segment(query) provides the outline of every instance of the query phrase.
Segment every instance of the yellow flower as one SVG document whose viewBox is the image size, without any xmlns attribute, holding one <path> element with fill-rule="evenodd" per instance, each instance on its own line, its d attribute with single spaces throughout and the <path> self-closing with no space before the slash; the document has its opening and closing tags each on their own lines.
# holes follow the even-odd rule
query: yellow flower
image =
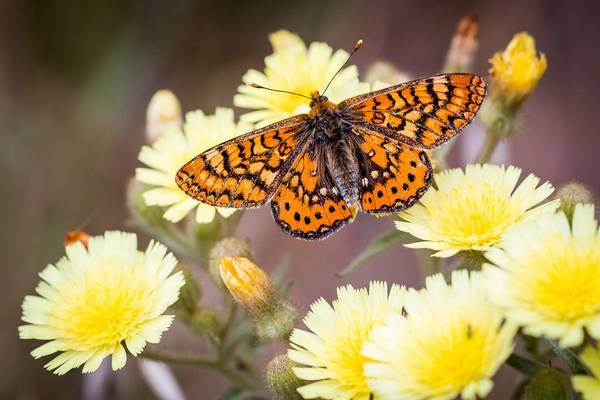
<svg viewBox="0 0 600 400">
<path fill-rule="evenodd" d="M 59 352 L 61 353 L 45 365 L 48 370 L 52 370 L 58 375 L 83 365 L 83 373 L 96 371 L 105 357 L 112 355 L 112 368 L 116 370 L 122 368 L 127 360 L 124 344 L 133 355 L 139 354 L 147 343 L 158 343 L 163 332 L 172 324 L 173 315 L 162 315 L 168 306 L 175 302 L 184 283 L 184 278 L 180 272 L 170 275 L 177 262 L 162 244 L 151 242 L 145 252 L 137 251 L 137 235 L 120 232 L 107 232 L 103 235 L 89 238 L 87 250 L 82 241 L 66 246 L 66 256 L 55 265 L 49 265 L 40 274 L 42 280 L 36 289 L 38 296 L 25 296 L 22 320 L 28 324 L 19 327 L 19 334 L 22 339 L 36 339 L 49 341 L 32 351 L 33 358 L 37 358 Z"/>
<path fill-rule="evenodd" d="M 274 89 L 291 91 L 308 96 L 314 91 L 322 91 L 338 69 L 347 61 L 348 53 L 343 50 L 338 50 L 334 53 L 329 45 L 319 42 L 314 42 L 307 46 L 298 36 L 287 31 L 283 30 L 271 34 L 269 38 L 273 48 L 273 53 L 265 58 L 265 67 L 264 72 L 251 69 L 241 78 L 246 85 L 241 85 L 238 89 L 238 93 L 234 98 L 234 104 L 239 107 L 257 110 L 243 115 L 240 119 L 263 126 L 299 113 L 308 112 L 310 100 L 302 97 L 250 87 L 246 84 L 253 83 Z M 332 102 L 339 102 L 349 97 L 369 91 L 371 87 L 366 83 L 360 83 L 358 79 L 358 69 L 354 66 L 348 66 L 338 75 L 329 88 L 326 94 Z"/>
<path fill-rule="evenodd" d="M 265 305 L 273 294 L 275 290 L 269 278 L 260 268 L 245 257 L 226 257 L 221 260 L 219 268 L 221 279 L 235 300 L 246 307 L 251 309 Z"/>
<path fill-rule="evenodd" d="M 426 279 L 426 288 L 420 291 L 410 290 L 404 305 L 406 316 L 396 313 L 389 315 L 383 324 L 375 327 L 363 348 L 363 355 L 373 360 L 365 365 L 365 374 L 374 393 L 384 399 L 405 400 L 434 399 L 439 400 L 456 398 L 460 393 L 463 399 L 485 398 L 493 386 L 491 378 L 513 350 L 512 341 L 515 331 L 511 326 L 502 323 L 503 319 L 499 310 L 489 303 L 487 295 L 481 287 L 481 274 L 462 270 L 453 272 L 451 286 L 447 285 L 441 273 Z"/>
<path fill-rule="evenodd" d="M 388 295 L 387 283 L 372 282 L 368 289 L 355 289 L 350 285 L 338 288 L 338 299 L 333 302 L 333 307 L 321 298 L 311 306 L 311 310 L 304 319 L 304 323 L 312 332 L 295 329 L 290 338 L 291 348 L 288 353 L 290 359 L 307 367 L 293 368 L 296 375 L 301 379 L 314 382 L 299 388 L 298 392 L 306 399 L 321 398 L 325 399 L 368 400 L 371 392 L 363 372 L 363 365 L 368 359 L 361 354 L 362 348 L 373 326 L 382 322 L 392 311 L 401 312 L 406 291 L 403 287 L 393 285 Z"/>
<path fill-rule="evenodd" d="M 586 376 L 584 375 L 572 377 L 572 382 L 575 389 L 583 395 L 584 400 L 593 400 L 600 399 L 600 351 L 591 346 L 587 346 L 580 356 L 582 360 L 589 368 L 594 376 Z"/>
<path fill-rule="evenodd" d="M 507 97 L 516 101 L 523 100 L 535 87 L 543 75 L 547 67 L 547 61 L 544 53 L 540 53 L 539 56 L 535 46 L 535 39 L 523 31 L 522 33 L 516 34 L 508 45 L 504 52 L 495 54 L 490 61 L 492 65 L 490 72 L 492 76 L 492 84 L 496 84 L 499 90 Z"/>
<path fill-rule="evenodd" d="M 484 255 L 493 265 L 485 264 L 484 269 L 489 297 L 504 309 L 507 320 L 523 327 L 525 333 L 535 336 L 543 336 L 560 340 L 560 345 L 564 347 L 581 345 L 584 337 L 584 327 L 593 338 L 600 339 L 600 235 L 594 215 L 594 206 L 587 204 L 578 204 L 575 208 L 571 227 L 564 213 L 544 215 L 535 220 L 515 227 L 506 232 L 501 247 L 491 250 Z"/>
<path fill-rule="evenodd" d="M 214 115 L 206 115 L 201 111 L 190 112 L 186 116 L 186 122 L 182 130 L 173 125 L 168 126 L 153 144 L 142 148 L 138 157 L 140 161 L 150 168 L 136 168 L 136 179 L 151 186 L 143 195 L 144 202 L 149 206 L 168 206 L 163 217 L 172 222 L 178 222 L 196 207 L 196 219 L 198 223 L 211 223 L 217 212 L 224 217 L 230 216 L 236 209 L 216 208 L 200 202 L 191 198 L 178 188 L 175 182 L 176 172 L 196 155 L 222 142 L 240 135 L 250 130 L 251 126 L 242 122 L 235 124 L 233 110 L 226 108 L 217 108 Z"/>
<path fill-rule="evenodd" d="M 447 170 L 434 175 L 437 188 L 431 188 L 422 198 L 418 204 L 400 214 L 401 221 L 396 222 L 396 227 L 424 241 L 406 245 L 415 248 L 428 248 L 438 251 L 434 255 L 440 257 L 449 257 L 460 251 L 469 250 L 486 250 L 499 243 L 503 234 L 508 227 L 542 213 L 553 212 L 558 206 L 558 200 L 537 205 L 553 193 L 553 187 L 547 182 L 538 187 L 539 179 L 533 175 L 526 177 L 521 184 L 517 186 L 521 170 L 513 166 L 506 167 L 486 164 L 484 165 L 468 165 L 464 172 L 460 169 Z"/>
</svg>

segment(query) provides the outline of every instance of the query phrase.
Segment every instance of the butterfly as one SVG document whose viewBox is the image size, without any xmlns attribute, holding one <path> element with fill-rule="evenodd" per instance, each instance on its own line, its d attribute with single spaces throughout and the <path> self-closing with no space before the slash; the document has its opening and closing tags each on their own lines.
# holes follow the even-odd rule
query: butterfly
<svg viewBox="0 0 600 400">
<path fill-rule="evenodd" d="M 270 201 L 273 217 L 283 231 L 294 237 L 309 240 L 324 239 L 339 230 L 353 219 L 353 208 L 369 214 L 395 213 L 411 206 L 428 190 L 432 180 L 432 167 L 426 151 L 436 148 L 453 137 L 473 119 L 483 101 L 486 91 L 486 81 L 479 75 L 462 73 L 436 75 L 356 96 L 334 105 L 324 94 L 313 92 L 310 96 L 310 110 L 308 114 L 297 115 L 248 133 L 218 145 L 200 154 L 180 168 L 175 177 L 177 185 L 189 196 L 211 206 L 241 208 L 259 207 Z M 360 40 L 353 52 L 360 47 Z M 268 89 L 258 85 L 251 86 Z"/>
</svg>

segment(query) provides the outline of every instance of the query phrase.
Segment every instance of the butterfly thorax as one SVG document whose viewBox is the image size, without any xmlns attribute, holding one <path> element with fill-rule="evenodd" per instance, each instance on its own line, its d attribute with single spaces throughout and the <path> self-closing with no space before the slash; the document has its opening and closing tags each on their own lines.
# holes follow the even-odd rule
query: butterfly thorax
<svg viewBox="0 0 600 400">
<path fill-rule="evenodd" d="M 308 124 L 309 130 L 313 132 L 314 145 L 313 151 L 321 154 L 317 157 L 326 161 L 327 168 L 339 189 L 344 200 L 350 205 L 358 204 L 358 188 L 356 184 L 358 177 L 358 168 L 351 126 L 347 123 L 348 117 L 345 110 L 341 109 L 316 91 L 311 96 L 312 100 L 310 104 L 311 110 L 309 114 L 311 118 Z"/>
</svg>

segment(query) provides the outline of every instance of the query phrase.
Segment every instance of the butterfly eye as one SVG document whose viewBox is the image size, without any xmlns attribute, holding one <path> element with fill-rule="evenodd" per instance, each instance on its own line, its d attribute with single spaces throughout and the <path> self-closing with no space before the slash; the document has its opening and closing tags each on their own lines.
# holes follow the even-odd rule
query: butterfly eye
<svg viewBox="0 0 600 400">
<path fill-rule="evenodd" d="M 315 103 L 314 99 L 313 101 L 312 99 L 309 104 L 309 105 L 311 108 L 314 107 Z"/>
<path fill-rule="evenodd" d="M 328 102 L 328 98 L 326 96 L 322 96 L 322 101 L 326 102 L 327 100 Z"/>
</svg>

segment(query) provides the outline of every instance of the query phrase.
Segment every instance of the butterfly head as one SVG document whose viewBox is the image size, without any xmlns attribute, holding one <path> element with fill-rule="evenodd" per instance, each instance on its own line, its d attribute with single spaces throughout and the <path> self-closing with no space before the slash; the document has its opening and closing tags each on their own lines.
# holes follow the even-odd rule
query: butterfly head
<svg viewBox="0 0 600 400">
<path fill-rule="evenodd" d="M 328 100 L 326 96 L 322 95 L 317 91 L 315 91 L 310 94 L 311 100 L 309 104 L 310 108 L 309 115 L 313 117 L 322 112 L 328 110 L 336 108 L 336 105 Z"/>
</svg>

